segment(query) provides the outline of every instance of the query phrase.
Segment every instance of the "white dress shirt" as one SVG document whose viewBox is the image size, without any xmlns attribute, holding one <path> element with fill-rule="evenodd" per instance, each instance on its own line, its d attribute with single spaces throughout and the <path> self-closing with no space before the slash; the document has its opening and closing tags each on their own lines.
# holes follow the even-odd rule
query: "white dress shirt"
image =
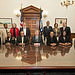
<svg viewBox="0 0 75 75">
<path fill-rule="evenodd" d="M 27 27 L 23 28 L 24 34 L 25 36 L 26 34 L 26 28 Z"/>
<path fill-rule="evenodd" d="M 65 37 L 62 38 L 65 40 Z"/>
<path fill-rule="evenodd" d="M 10 42 L 10 37 L 9 40 Z"/>
<path fill-rule="evenodd" d="M 49 29 L 49 26 L 46 27 Z"/>
</svg>

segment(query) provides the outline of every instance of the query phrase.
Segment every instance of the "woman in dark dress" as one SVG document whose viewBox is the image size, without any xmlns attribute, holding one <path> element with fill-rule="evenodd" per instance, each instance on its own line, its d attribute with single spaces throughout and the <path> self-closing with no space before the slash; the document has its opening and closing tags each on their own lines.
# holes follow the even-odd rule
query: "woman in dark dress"
<svg viewBox="0 0 75 75">
<path fill-rule="evenodd" d="M 71 45 L 72 44 L 71 39 L 71 38 L 66 35 L 66 31 L 63 31 L 63 36 L 60 36 L 59 39 L 59 44 L 62 45 Z"/>
<path fill-rule="evenodd" d="M 15 38 L 13 37 L 12 36 L 10 32 L 8 32 L 7 35 L 7 37 L 5 41 L 5 45 L 10 45 L 15 44 Z"/>
</svg>

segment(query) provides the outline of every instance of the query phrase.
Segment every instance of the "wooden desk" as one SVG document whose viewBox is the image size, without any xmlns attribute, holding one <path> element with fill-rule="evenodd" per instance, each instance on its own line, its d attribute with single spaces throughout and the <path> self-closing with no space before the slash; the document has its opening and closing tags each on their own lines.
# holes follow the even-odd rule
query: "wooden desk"
<svg viewBox="0 0 75 75">
<path fill-rule="evenodd" d="M 23 46 L 17 46 L 7 47 L 7 48 L 3 45 L 1 45 L 0 48 L 0 69 L 75 69 L 75 49 L 74 44 L 71 48 L 71 46 L 64 47 L 63 45 L 62 47 L 60 46 L 53 47 L 49 46 L 42 45 L 39 47 L 30 46 L 26 46 L 22 47 Z"/>
</svg>

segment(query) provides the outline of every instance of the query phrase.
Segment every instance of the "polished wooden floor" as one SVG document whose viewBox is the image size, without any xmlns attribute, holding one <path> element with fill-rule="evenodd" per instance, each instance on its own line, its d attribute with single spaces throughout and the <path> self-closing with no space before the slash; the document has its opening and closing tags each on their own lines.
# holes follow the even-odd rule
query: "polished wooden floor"
<svg viewBox="0 0 75 75">
<path fill-rule="evenodd" d="M 35 47 L 30 45 L 26 46 L 13 46 L 9 47 L 9 46 L 6 47 L 5 45 L 1 45 L 0 48 L 0 69 L 57 69 L 55 68 L 60 69 L 75 68 L 75 47 L 74 45 L 70 46 L 65 46 L 67 47 L 63 46 L 58 46 L 54 47 L 43 45 L 42 45 L 39 47 Z"/>
</svg>

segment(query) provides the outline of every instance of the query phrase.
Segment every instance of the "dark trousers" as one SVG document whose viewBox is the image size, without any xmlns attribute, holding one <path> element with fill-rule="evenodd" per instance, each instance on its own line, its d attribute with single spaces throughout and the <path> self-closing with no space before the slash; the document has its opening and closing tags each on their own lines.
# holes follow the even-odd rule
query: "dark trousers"
<svg viewBox="0 0 75 75">
<path fill-rule="evenodd" d="M 1 44 L 1 36 L 0 38 L 0 46 Z"/>
</svg>

